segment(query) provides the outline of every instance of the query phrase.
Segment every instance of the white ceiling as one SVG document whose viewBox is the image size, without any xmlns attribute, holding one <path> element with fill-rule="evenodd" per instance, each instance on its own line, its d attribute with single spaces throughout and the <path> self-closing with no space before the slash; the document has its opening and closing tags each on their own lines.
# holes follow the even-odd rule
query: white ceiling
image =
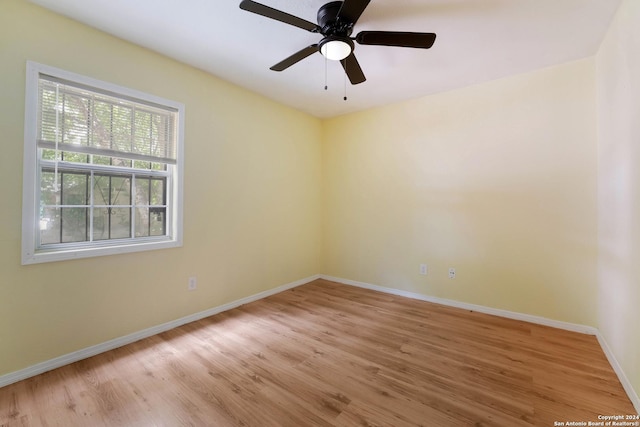
<svg viewBox="0 0 640 427">
<path fill-rule="evenodd" d="M 238 9 L 240 0 L 31 0 L 32 2 L 106 32 L 174 58 L 297 109 L 325 118 L 452 89 L 582 58 L 594 55 L 621 0 L 372 0 L 355 27 L 354 35 L 363 30 L 435 32 L 438 38 L 430 50 L 377 46 L 356 46 L 355 53 L 368 80 L 360 85 L 346 87 L 348 101 L 343 100 L 345 85 L 344 73 L 339 63 L 329 61 L 327 65 L 328 90 L 324 91 L 325 79 L 325 59 L 319 54 L 315 54 L 282 72 L 273 72 L 268 68 L 304 47 L 319 41 L 320 35 Z M 315 23 L 317 10 L 330 0 L 259 0 L 259 2 Z"/>
</svg>

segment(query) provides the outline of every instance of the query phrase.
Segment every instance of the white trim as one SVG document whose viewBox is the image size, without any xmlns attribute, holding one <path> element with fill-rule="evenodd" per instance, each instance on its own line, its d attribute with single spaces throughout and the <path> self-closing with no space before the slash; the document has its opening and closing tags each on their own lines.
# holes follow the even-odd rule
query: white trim
<svg viewBox="0 0 640 427">
<path fill-rule="evenodd" d="M 26 67 L 25 100 L 25 110 L 23 156 L 23 175 L 22 184 L 23 188 L 22 205 L 22 243 L 21 247 L 22 263 L 25 264 L 26 259 L 32 255 L 35 250 L 36 216 L 36 208 L 38 201 L 35 199 L 36 195 L 36 167 L 37 151 L 35 145 L 37 134 L 34 124 L 37 123 L 38 85 L 39 70 L 34 64 L 28 61 Z"/>
<path fill-rule="evenodd" d="M 0 388 L 75 362 L 109 351 L 140 340 L 219 313 L 238 307 L 305 284 L 320 278 L 320 275 L 315 275 L 271 289 L 218 306 L 201 312 L 190 315 L 118 338 L 45 361 L 21 370 L 0 376 Z"/>
<path fill-rule="evenodd" d="M 630 399 L 637 413 L 640 415 L 640 398 L 633 387 L 633 386 L 624 372 L 608 344 L 603 335 L 598 331 L 596 336 L 610 364 L 617 375 L 623 387 Z"/>
<path fill-rule="evenodd" d="M 624 389 L 639 415 L 640 413 L 640 400 L 637 394 L 601 333 L 597 328 L 589 326 L 560 321 L 537 316 L 499 309 L 452 300 L 429 296 L 417 293 L 391 288 L 325 275 L 320 275 L 321 279 L 348 285 L 377 291 L 385 293 L 409 298 L 483 313 L 516 320 L 523 321 L 589 335 L 594 335 L 597 339 L 614 371 L 617 375 Z"/>
<path fill-rule="evenodd" d="M 483 313 L 511 319 L 533 323 L 557 328 L 589 335 L 597 335 L 598 331 L 595 327 L 554 320 L 542 317 L 500 309 L 457 301 L 453 300 L 440 298 L 402 290 L 391 288 L 329 276 L 321 275 L 322 279 L 381 292 L 434 303 Z"/>
<path fill-rule="evenodd" d="M 185 108 L 184 104 L 140 91 L 31 61 L 27 61 L 26 66 L 25 109 L 23 171 L 22 238 L 21 257 L 22 265 L 127 253 L 159 249 L 177 248 L 183 246 L 184 141 L 185 127 Z M 38 119 L 38 84 L 41 74 L 83 85 L 112 95 L 134 100 L 150 105 L 158 105 L 174 111 L 177 115 L 176 140 L 176 164 L 168 166 L 174 169 L 168 176 L 167 228 L 169 235 L 162 239 L 127 239 L 123 243 L 105 241 L 93 242 L 89 245 L 69 245 L 63 249 L 38 249 L 36 242 L 39 219 L 39 193 L 38 150 L 36 126 Z"/>
</svg>

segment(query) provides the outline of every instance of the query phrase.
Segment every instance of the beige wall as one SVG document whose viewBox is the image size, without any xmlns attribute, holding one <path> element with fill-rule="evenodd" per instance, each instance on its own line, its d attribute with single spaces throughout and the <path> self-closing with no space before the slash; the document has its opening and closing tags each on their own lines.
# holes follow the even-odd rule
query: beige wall
<svg viewBox="0 0 640 427">
<path fill-rule="evenodd" d="M 640 3 L 636 0 L 624 0 L 597 55 L 599 139 L 598 155 L 599 165 L 598 182 L 599 234 L 598 309 L 600 329 L 636 391 L 640 392 L 640 285 Z"/>
<path fill-rule="evenodd" d="M 321 121 L 277 104 L 197 70 L 41 9 L 23 0 L 1 0 L 0 5 L 0 121 L 2 152 L 0 156 L 0 367 L 0 376 L 54 357 L 188 315 L 319 273 L 320 253 Z M 182 102 L 186 105 L 184 237 L 183 248 L 27 266 L 20 266 L 22 171 L 25 73 L 26 60 L 32 60 Z M 186 291 L 188 276 L 198 276 L 198 291 Z"/>
<path fill-rule="evenodd" d="M 594 59 L 587 59 L 552 68 L 329 120 L 324 123 L 323 166 L 324 197 L 323 254 L 323 274 L 434 296 L 593 326 L 597 325 L 596 306 L 597 225 L 596 212 L 596 123 Z M 456 267 L 458 276 L 453 280 L 447 278 L 448 267 Z M 428 264 L 428 276 L 419 275 L 419 264 Z"/>
</svg>

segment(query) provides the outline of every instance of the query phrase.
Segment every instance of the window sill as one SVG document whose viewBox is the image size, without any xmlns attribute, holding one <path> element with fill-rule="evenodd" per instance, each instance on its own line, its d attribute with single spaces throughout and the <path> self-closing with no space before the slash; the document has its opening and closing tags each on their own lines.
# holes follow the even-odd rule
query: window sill
<svg viewBox="0 0 640 427">
<path fill-rule="evenodd" d="M 64 250 L 60 249 L 54 250 L 40 250 L 33 253 L 23 253 L 22 258 L 22 265 L 26 265 L 68 260 L 88 258 L 101 256 L 122 254 L 154 250 L 174 248 L 183 246 L 181 241 L 166 238 L 160 241 L 155 240 L 149 242 L 108 245 L 98 247 L 76 248 Z"/>
</svg>

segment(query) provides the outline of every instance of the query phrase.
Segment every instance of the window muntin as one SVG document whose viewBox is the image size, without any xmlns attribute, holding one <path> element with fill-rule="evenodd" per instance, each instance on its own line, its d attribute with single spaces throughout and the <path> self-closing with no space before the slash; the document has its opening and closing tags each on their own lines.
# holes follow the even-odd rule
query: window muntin
<svg viewBox="0 0 640 427">
<path fill-rule="evenodd" d="M 67 243 L 161 236 L 167 236 L 167 177 L 162 175 L 150 175 L 143 173 L 122 173 L 116 174 L 104 172 L 75 170 L 67 168 L 58 168 L 58 191 L 55 190 L 54 168 L 44 168 L 41 172 L 41 192 L 40 237 L 39 247 L 45 248 Z"/>
<path fill-rule="evenodd" d="M 27 102 L 25 129 L 25 205 L 23 209 L 23 263 L 29 263 L 176 246 L 181 245 L 181 150 L 183 105 L 34 63 L 28 63 Z"/>
</svg>

